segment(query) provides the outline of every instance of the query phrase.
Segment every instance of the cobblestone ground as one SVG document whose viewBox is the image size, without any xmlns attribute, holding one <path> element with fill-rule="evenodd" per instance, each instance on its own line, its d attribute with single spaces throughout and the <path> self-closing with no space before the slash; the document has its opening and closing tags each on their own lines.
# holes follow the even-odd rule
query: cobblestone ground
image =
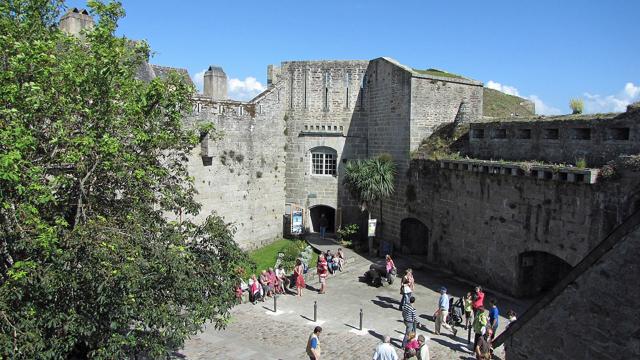
<svg viewBox="0 0 640 360">
<path fill-rule="evenodd" d="M 370 359 L 374 349 L 384 335 L 390 335 L 400 357 L 400 345 L 404 330 L 401 313 L 398 309 L 399 291 L 399 280 L 391 286 L 376 288 L 359 281 L 359 277 L 368 269 L 370 262 L 362 259 L 346 266 L 345 271 L 329 278 L 327 293 L 322 295 L 310 289 L 306 290 L 302 298 L 289 295 L 279 296 L 277 312 L 273 313 L 273 299 L 255 305 L 243 304 L 233 309 L 233 320 L 225 330 L 219 331 L 210 327 L 186 342 L 185 347 L 176 355 L 190 359 L 306 359 L 305 348 L 308 337 L 316 325 L 322 325 L 321 344 L 323 359 Z M 441 286 L 447 286 L 451 295 L 459 297 L 469 289 L 469 285 L 431 271 L 415 271 L 416 283 L 416 305 L 423 328 L 417 332 L 430 338 L 429 343 L 432 359 L 474 359 L 467 345 L 467 332 L 460 327 L 456 337 L 444 330 L 440 336 L 433 333 L 434 324 L 431 317 L 436 307 L 439 295 L 436 290 Z M 524 305 L 499 297 L 499 308 L 503 314 L 510 308 L 520 311 Z M 313 323 L 313 306 L 315 300 L 318 305 L 318 323 Z M 358 331 L 360 308 L 364 312 L 363 331 Z M 312 288 L 318 288 L 317 278 L 307 281 Z M 397 260 L 398 267 L 403 270 L 407 265 Z M 506 319 L 502 318 L 499 331 L 503 329 Z M 498 349 L 496 354 L 501 355 L 503 349 Z"/>
</svg>

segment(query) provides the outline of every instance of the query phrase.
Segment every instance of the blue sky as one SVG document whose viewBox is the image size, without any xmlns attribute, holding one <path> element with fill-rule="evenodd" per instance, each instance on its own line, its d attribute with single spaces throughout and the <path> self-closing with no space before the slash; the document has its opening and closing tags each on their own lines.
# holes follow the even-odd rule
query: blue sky
<svg viewBox="0 0 640 360">
<path fill-rule="evenodd" d="M 569 98 L 584 98 L 586 112 L 623 111 L 627 103 L 640 100 L 640 28 L 637 17 L 640 12 L 640 1 L 631 0 L 535 1 L 430 1 L 372 0 L 276 1 L 214 1 L 122 0 L 127 16 L 121 21 L 118 33 L 130 38 L 147 40 L 155 52 L 152 63 L 185 68 L 194 76 L 211 64 L 221 65 L 230 79 L 230 97 L 247 99 L 261 90 L 266 83 L 266 66 L 288 60 L 365 59 L 389 56 L 413 68 L 439 68 L 484 82 L 488 86 L 535 100 L 539 114 L 567 113 Z M 67 1 L 68 6 L 85 7 L 85 0 Z"/>
</svg>

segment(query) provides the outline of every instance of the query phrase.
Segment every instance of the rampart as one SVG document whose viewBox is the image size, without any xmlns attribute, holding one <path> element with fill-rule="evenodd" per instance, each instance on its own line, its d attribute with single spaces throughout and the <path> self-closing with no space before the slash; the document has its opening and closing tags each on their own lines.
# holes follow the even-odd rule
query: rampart
<svg viewBox="0 0 640 360">
<path fill-rule="evenodd" d="M 472 158 L 519 161 L 535 161 L 557 163 L 575 164 L 582 159 L 586 161 L 587 166 L 594 167 L 601 166 L 621 155 L 632 155 L 640 152 L 640 111 L 629 111 L 621 114 L 568 116 L 539 119 L 521 119 L 517 121 L 508 120 L 476 123 L 471 124 L 469 140 L 468 156 Z"/>
</svg>

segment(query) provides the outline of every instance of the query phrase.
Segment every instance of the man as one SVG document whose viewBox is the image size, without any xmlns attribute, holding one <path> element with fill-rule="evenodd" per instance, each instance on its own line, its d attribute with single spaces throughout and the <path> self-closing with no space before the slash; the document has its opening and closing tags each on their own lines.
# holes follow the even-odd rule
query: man
<svg viewBox="0 0 640 360">
<path fill-rule="evenodd" d="M 479 340 L 484 333 L 484 329 L 485 329 L 488 322 L 488 318 L 483 306 L 480 306 L 476 312 L 474 318 L 473 324 L 473 328 L 475 333 L 474 344 L 473 348 L 475 349 L 477 345 Z"/>
<path fill-rule="evenodd" d="M 402 344 L 403 350 L 407 344 L 409 333 L 414 332 L 415 334 L 417 323 L 416 310 L 413 306 L 415 301 L 415 297 L 411 296 L 408 303 L 403 304 L 402 314 L 405 327 L 405 332 Z"/>
<path fill-rule="evenodd" d="M 323 329 L 319 326 L 315 326 L 313 333 L 309 337 L 306 350 L 307 354 L 311 360 L 320 360 L 320 349 L 319 336 Z"/>
<path fill-rule="evenodd" d="M 379 344 L 376 348 L 373 356 L 373 360 L 398 360 L 397 354 L 394 348 L 391 346 L 390 341 L 391 340 L 390 336 L 385 336 L 383 342 Z"/>
<path fill-rule="evenodd" d="M 325 238 L 326 230 L 328 226 L 328 221 L 324 213 L 320 215 L 322 216 L 321 217 L 319 221 L 320 231 L 320 233 L 323 240 Z"/>
<path fill-rule="evenodd" d="M 441 326 L 453 333 L 455 337 L 457 333 L 457 329 L 453 328 L 446 322 L 447 320 L 449 309 L 449 298 L 447 294 L 447 290 L 445 287 L 441 287 L 440 291 L 441 295 L 439 299 L 439 303 L 438 308 L 436 311 L 435 330 L 435 334 L 439 335 Z"/>
<path fill-rule="evenodd" d="M 493 337 L 497 331 L 498 327 L 499 315 L 499 310 L 497 307 L 497 300 L 494 298 L 490 300 L 491 307 L 489 311 L 489 325 L 492 330 L 492 334 L 490 340 L 493 341 Z"/>
<path fill-rule="evenodd" d="M 430 358 L 429 348 L 426 342 L 426 340 L 425 336 L 421 334 L 421 335 L 418 336 L 418 342 L 420 345 L 419 350 L 418 348 L 417 356 L 419 360 L 429 360 Z"/>
<path fill-rule="evenodd" d="M 478 341 L 474 348 L 474 352 L 477 360 L 487 360 L 491 359 L 491 345 L 489 340 L 492 335 L 492 330 L 489 328 L 487 328 L 478 340 Z"/>
</svg>

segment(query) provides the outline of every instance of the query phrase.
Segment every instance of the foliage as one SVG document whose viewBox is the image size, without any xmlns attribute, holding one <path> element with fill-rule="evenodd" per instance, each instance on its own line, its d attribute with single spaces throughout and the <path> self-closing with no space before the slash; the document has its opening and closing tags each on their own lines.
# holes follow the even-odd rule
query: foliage
<svg viewBox="0 0 640 360">
<path fill-rule="evenodd" d="M 463 142 L 468 138 L 469 124 L 462 124 L 457 126 L 453 123 L 439 125 L 432 134 L 427 138 L 423 140 L 420 146 L 412 157 L 423 156 L 430 160 L 453 159 L 461 159 L 460 153 L 463 149 Z"/>
<path fill-rule="evenodd" d="M 385 156 L 381 156 L 376 158 L 361 160 L 349 161 L 345 168 L 345 174 L 343 182 L 352 195 L 361 202 L 363 211 L 369 208 L 373 202 L 381 200 L 384 197 L 390 196 L 394 191 L 395 166 L 392 160 Z"/>
<path fill-rule="evenodd" d="M 572 114 L 581 114 L 583 113 L 584 105 L 584 101 L 581 99 L 576 99 L 578 98 L 574 99 L 571 99 L 569 105 L 572 111 Z"/>
<path fill-rule="evenodd" d="M 586 158 L 578 158 L 576 162 L 576 167 L 580 169 L 588 168 L 587 167 L 587 163 L 585 159 Z"/>
<path fill-rule="evenodd" d="M 502 118 L 508 118 L 513 116 L 526 117 L 530 117 L 535 116 L 535 113 L 522 104 L 527 100 L 517 96 L 510 95 L 493 89 L 484 87 L 483 90 L 483 116 Z"/>
<path fill-rule="evenodd" d="M 254 263 L 245 265 L 246 269 L 252 272 L 261 271 L 275 266 L 279 253 L 284 253 L 282 264 L 286 271 L 292 271 L 295 264 L 295 260 L 299 257 L 301 252 L 306 248 L 307 244 L 306 241 L 289 239 L 280 239 L 263 247 L 250 252 L 250 260 Z M 317 254 L 313 252 L 312 261 L 317 260 Z"/>
<path fill-rule="evenodd" d="M 183 128 L 183 114 L 191 109 L 190 97 L 194 89 L 176 74 L 146 83 L 136 79 L 136 71 L 147 58 L 150 50 L 144 42 L 133 42 L 113 36 L 119 18 L 125 15 L 119 3 L 88 2 L 92 12 L 99 20 L 93 30 L 85 33 L 82 40 L 62 34 L 54 25 L 64 5 L 58 0 L 7 0 L 0 3 L 0 123 L 0 358 L 128 358 L 144 352 L 153 358 L 163 357 L 169 347 L 180 346 L 186 337 L 197 332 L 205 321 L 212 320 L 216 328 L 226 325 L 234 298 L 231 290 L 238 278 L 234 270 L 246 257 L 233 240 L 233 230 L 218 217 L 211 215 L 199 226 L 186 219 L 199 213 L 200 205 L 193 200 L 194 188 L 186 168 L 187 155 L 198 143 L 199 131 Z"/>
<path fill-rule="evenodd" d="M 351 236 L 357 233 L 360 227 L 356 224 L 349 224 L 340 228 L 336 231 L 338 235 L 341 242 L 347 242 L 351 240 Z"/>
</svg>

